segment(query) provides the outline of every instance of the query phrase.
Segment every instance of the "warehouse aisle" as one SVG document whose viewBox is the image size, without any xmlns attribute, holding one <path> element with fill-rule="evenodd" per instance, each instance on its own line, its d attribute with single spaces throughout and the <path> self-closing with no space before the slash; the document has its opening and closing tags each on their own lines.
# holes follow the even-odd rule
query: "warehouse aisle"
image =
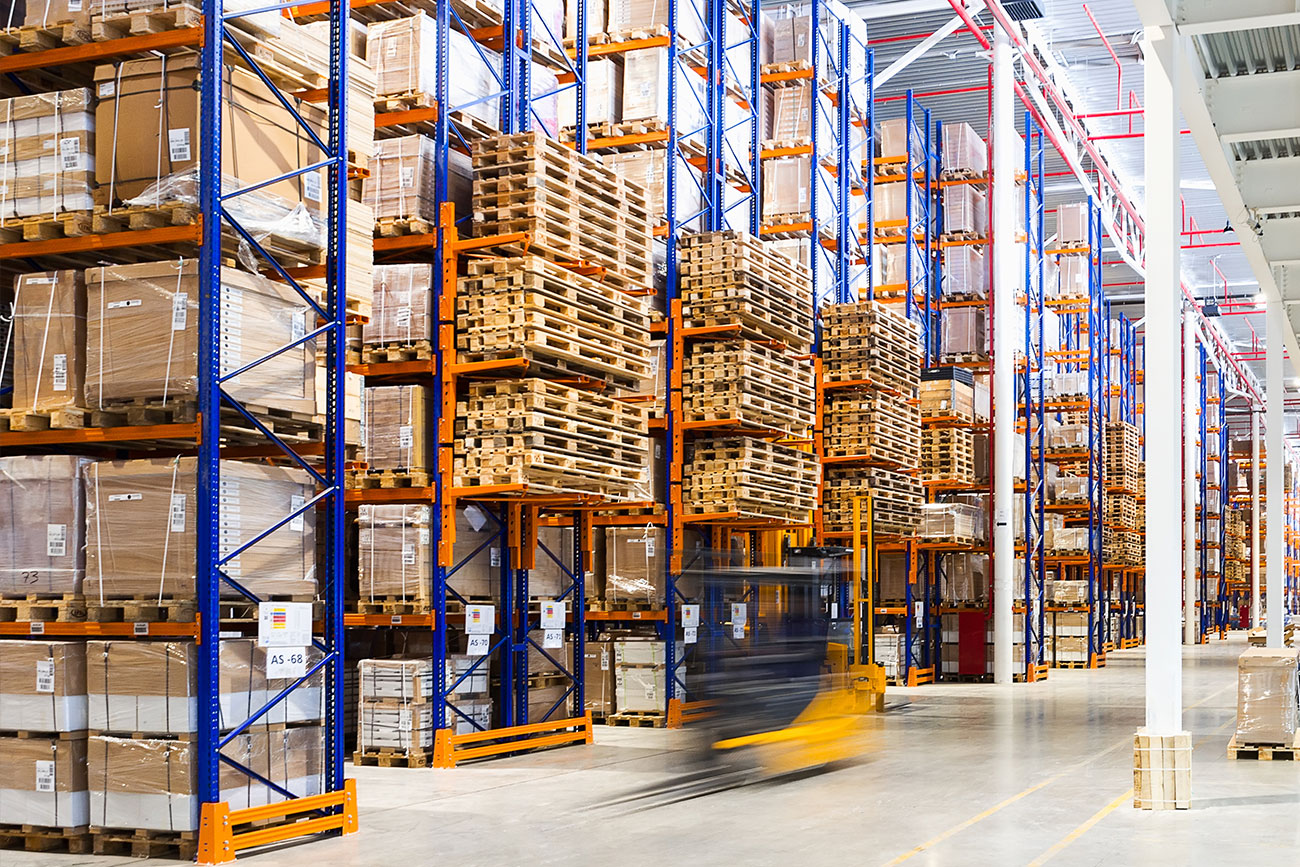
<svg viewBox="0 0 1300 867">
<path fill-rule="evenodd" d="M 1256 864 L 1292 863 L 1300 829 L 1300 767 L 1293 763 L 1229 762 L 1224 755 L 1235 713 L 1235 660 L 1245 643 L 1240 638 L 1193 649 L 1185 663 L 1186 721 L 1196 741 L 1193 810 L 1179 813 L 1138 813 L 1130 804 L 1132 732 L 1144 716 L 1141 650 L 1114 654 L 1106 672 L 1053 671 L 1047 683 L 1001 690 L 990 685 L 940 686 L 892 691 L 888 714 L 872 720 L 873 751 L 853 766 L 776 785 L 755 785 L 654 808 L 611 808 L 605 803 L 670 776 L 690 745 L 690 732 L 600 727 L 596 746 L 561 750 L 444 771 L 359 770 L 363 832 L 355 837 L 261 855 L 246 862 L 260 867 L 452 864 L 483 865 L 616 863 L 620 865 L 825 864 L 1029 864 L 1044 856 L 1054 864 L 1189 864 L 1231 841 L 1233 855 Z M 2 852 L 3 867 L 63 867 L 90 859 Z M 95 864 L 136 863 L 130 859 L 101 859 Z"/>
</svg>

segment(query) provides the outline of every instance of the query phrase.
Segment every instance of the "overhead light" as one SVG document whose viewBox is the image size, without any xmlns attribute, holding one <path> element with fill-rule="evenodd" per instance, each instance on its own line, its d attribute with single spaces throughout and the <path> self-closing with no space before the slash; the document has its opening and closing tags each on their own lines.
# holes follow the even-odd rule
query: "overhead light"
<svg viewBox="0 0 1300 867">
<path fill-rule="evenodd" d="M 1025 21 L 1044 18 L 1043 10 L 1036 0 L 1012 0 L 1004 5 L 1004 10 L 1013 21 Z"/>
</svg>

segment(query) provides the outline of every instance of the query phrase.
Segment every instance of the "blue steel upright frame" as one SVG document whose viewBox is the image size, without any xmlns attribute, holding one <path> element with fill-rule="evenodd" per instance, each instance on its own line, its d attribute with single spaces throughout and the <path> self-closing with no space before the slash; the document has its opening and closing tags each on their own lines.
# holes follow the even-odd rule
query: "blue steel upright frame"
<svg viewBox="0 0 1300 867">
<path fill-rule="evenodd" d="M 203 39 L 201 51 L 199 202 L 202 219 L 199 276 L 198 400 L 201 416 L 196 506 L 197 609 L 200 617 L 197 679 L 199 694 L 196 793 L 203 804 L 220 801 L 219 765 L 226 764 L 288 799 L 296 796 L 220 751 L 316 674 L 323 671 L 325 703 L 324 791 L 343 789 L 343 586 L 344 558 L 343 409 L 346 313 L 346 225 L 348 172 L 346 134 L 348 4 L 342 0 L 330 2 L 330 55 L 327 140 L 323 140 L 232 33 L 231 22 L 267 9 L 226 12 L 222 0 L 203 0 Z M 323 631 L 312 639 L 322 654 L 320 661 L 246 720 L 222 734 L 220 703 L 220 596 L 227 586 L 254 604 L 263 601 L 228 573 L 226 566 L 276 530 L 301 517 L 323 515 L 324 537 L 317 573 L 324 603 Z M 223 370 L 221 360 L 221 253 L 223 236 L 234 232 L 304 300 L 321 324 L 290 343 L 235 371 Z M 232 551 L 222 542 L 221 415 L 223 408 L 235 411 L 319 485 L 320 492 Z M 322 154 L 320 159 L 276 177 L 247 182 L 234 190 L 222 184 L 222 113 L 225 52 L 228 45 L 263 83 Z M 322 195 L 326 206 L 326 296 L 322 306 L 263 247 L 226 206 L 238 197 L 279 181 L 323 170 L 327 173 Z M 288 350 L 319 338 L 325 340 L 327 368 L 323 466 L 319 471 L 233 397 L 225 385 Z M 269 6 L 276 13 L 292 4 Z"/>
<path fill-rule="evenodd" d="M 1107 382 L 1109 357 L 1106 348 L 1106 322 L 1101 270 L 1103 233 L 1100 210 L 1095 200 L 1090 197 L 1088 205 L 1088 309 L 1086 321 L 1088 350 L 1087 370 L 1088 376 L 1087 422 L 1088 428 L 1088 557 L 1087 570 L 1089 613 L 1089 665 L 1104 658 L 1109 607 L 1109 593 L 1103 585 L 1103 524 L 1105 488 L 1103 474 L 1104 417 L 1108 396 Z"/>
<path fill-rule="evenodd" d="M 1044 323 L 1045 295 L 1044 291 L 1045 225 L 1043 186 L 1045 159 L 1045 136 L 1027 111 L 1025 117 L 1025 180 L 1024 211 L 1026 235 L 1024 273 L 1025 303 L 1024 328 L 1025 361 L 1021 386 L 1025 428 L 1024 588 L 1025 677 L 1032 677 L 1044 663 L 1046 554 L 1044 538 L 1046 491 L 1046 423 L 1044 381 L 1046 359 Z"/>
</svg>

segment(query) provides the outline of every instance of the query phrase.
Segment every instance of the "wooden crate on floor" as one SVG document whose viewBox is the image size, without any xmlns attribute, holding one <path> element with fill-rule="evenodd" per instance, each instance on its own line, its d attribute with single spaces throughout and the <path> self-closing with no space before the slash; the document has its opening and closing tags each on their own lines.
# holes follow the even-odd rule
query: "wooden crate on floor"
<svg viewBox="0 0 1300 867">
<path fill-rule="evenodd" d="M 649 333 L 649 313 L 644 299 L 584 276 L 538 255 L 469 261 L 469 275 L 459 279 L 457 301 L 457 360 L 461 363 L 512 358 L 527 360 L 530 372 L 560 377 L 587 376 L 624 388 L 636 389 L 652 372 L 653 359 Z"/>
<path fill-rule="evenodd" d="M 915 531 L 920 520 L 924 497 L 921 485 L 910 475 L 883 468 L 845 468 L 827 467 L 823 490 L 823 518 L 826 532 L 848 532 L 852 530 L 853 504 L 854 497 L 871 494 L 875 529 L 877 533 L 906 535 Z"/>
<path fill-rule="evenodd" d="M 928 482 L 954 482 L 971 484 L 975 483 L 974 458 L 974 433 L 966 428 L 933 428 L 924 430 L 921 454 L 921 478 Z"/>
<path fill-rule="evenodd" d="M 687 514 L 736 513 L 742 516 L 803 522 L 807 520 L 816 503 L 818 461 L 812 452 L 753 438 L 710 438 L 696 440 L 688 446 L 683 487 L 683 501 Z"/>
<path fill-rule="evenodd" d="M 797 353 L 807 352 L 812 343 L 813 315 L 811 300 L 811 274 L 808 268 L 765 243 L 743 232 L 723 231 L 688 235 L 681 242 L 681 287 L 684 327 L 738 326 L 743 338 L 766 341 L 777 341 Z"/>
<path fill-rule="evenodd" d="M 473 142 L 473 216 L 478 236 L 527 231 L 529 238 L 525 251 L 558 261 L 575 262 L 596 269 L 600 279 L 624 290 L 643 290 L 653 285 L 652 224 L 645 194 L 605 167 L 598 157 L 582 154 L 538 132 L 494 136 Z M 524 253 L 524 244 L 513 244 L 507 248 Z"/>
<path fill-rule="evenodd" d="M 871 301 L 852 304 L 828 305 L 821 313 L 823 325 L 822 342 L 823 373 L 826 381 L 869 380 L 873 385 L 897 391 L 908 397 L 914 396 L 919 386 L 920 356 L 920 331 L 917 325 L 895 313 L 886 305 Z"/>
<path fill-rule="evenodd" d="M 904 468 L 915 468 L 919 465 L 921 430 L 918 408 L 897 394 L 869 389 L 839 389 L 828 392 L 824 425 L 824 452 L 829 457 L 863 457 L 875 461 L 888 462 Z"/>
<path fill-rule="evenodd" d="M 507 382 L 477 383 L 470 385 L 467 400 L 458 403 L 455 429 L 454 486 L 527 485 L 531 491 L 576 491 L 623 499 L 650 499 L 649 448 L 644 405 L 533 378 Z"/>
<path fill-rule="evenodd" d="M 693 343 L 688 346 L 683 379 L 683 397 L 684 417 L 687 422 L 737 420 L 744 424 L 771 428 L 800 436 L 813 425 L 815 414 L 815 387 L 813 370 L 808 361 L 754 342 Z"/>
</svg>

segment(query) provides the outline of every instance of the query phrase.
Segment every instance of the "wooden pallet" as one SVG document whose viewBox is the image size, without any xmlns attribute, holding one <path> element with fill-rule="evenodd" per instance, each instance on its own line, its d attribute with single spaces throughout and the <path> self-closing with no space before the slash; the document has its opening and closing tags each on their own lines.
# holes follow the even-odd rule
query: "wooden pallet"
<svg viewBox="0 0 1300 867">
<path fill-rule="evenodd" d="M 424 488 L 430 486 L 431 471 L 417 468 L 404 468 L 400 469 L 372 469 L 351 471 L 345 480 L 346 488 L 364 489 L 381 488 L 387 489 L 406 488 Z"/>
<path fill-rule="evenodd" d="M 644 727 L 663 728 L 666 724 L 666 713 L 628 711 L 624 711 L 606 715 L 604 724 L 612 726 Z"/>
<path fill-rule="evenodd" d="M 81 855 L 90 854 L 92 850 L 92 841 L 87 827 L 62 828 L 28 825 L 0 825 L 0 849 L 13 849 L 31 852 L 65 852 L 69 854 Z"/>
<path fill-rule="evenodd" d="M 358 766 L 376 766 L 386 768 L 400 767 L 409 768 L 426 768 L 431 766 L 433 753 L 432 749 L 413 749 L 403 750 L 385 747 L 376 749 L 358 750 L 353 752 L 353 765 Z"/>
<path fill-rule="evenodd" d="M 1 53 L 8 54 L 16 50 L 25 52 L 46 50 L 53 48 L 80 45 L 92 41 L 91 16 L 87 11 L 82 13 L 66 13 L 60 20 L 46 22 L 40 25 L 27 25 L 0 31 L 0 44 L 4 49 Z"/>
<path fill-rule="evenodd" d="M 436 220 L 413 216 L 401 217 L 380 217 L 376 216 L 374 232 L 376 237 L 393 237 L 409 235 L 432 235 L 436 230 Z"/>
<path fill-rule="evenodd" d="M 596 612 L 645 612 L 654 611 L 662 607 L 656 603 L 645 602 L 636 600 L 613 600 L 596 599 L 588 601 L 588 610 Z"/>
<path fill-rule="evenodd" d="M 101 600 L 92 597 L 86 601 L 86 615 L 84 619 L 90 622 L 129 622 L 133 623 L 154 622 L 189 623 L 196 621 L 197 604 L 194 599 L 159 599 L 155 597 L 107 598 Z"/>
<path fill-rule="evenodd" d="M 10 598 L 0 599 L 0 622 L 37 622 L 74 623 L 85 622 L 88 618 L 86 599 L 80 594 L 59 594 L 56 599 L 53 594 L 34 594 L 19 598 Z"/>
<path fill-rule="evenodd" d="M 757 426 L 768 427 L 796 435 L 802 435 L 815 421 L 815 388 L 813 371 L 810 365 L 787 354 L 750 342 L 736 344 L 716 343 L 694 343 L 689 345 L 683 377 L 683 414 L 686 421 L 703 421 L 719 419 L 742 419 Z"/>
<path fill-rule="evenodd" d="M 93 219 L 92 212 L 88 210 L 75 210 L 52 214 L 8 218 L 0 222 L 0 238 L 10 241 L 39 241 L 82 236 L 93 233 Z"/>
<path fill-rule="evenodd" d="M 96 13 L 92 15 L 92 31 L 95 42 L 161 32 L 183 28 L 202 26 L 202 14 L 200 9 L 189 5 L 174 5 L 164 8 L 131 9 L 105 14 Z"/>
<path fill-rule="evenodd" d="M 362 363 L 369 364 L 424 360 L 430 360 L 434 357 L 430 340 L 419 340 L 409 343 L 396 343 L 380 345 L 367 344 L 362 348 L 360 358 Z"/>
<path fill-rule="evenodd" d="M 50 430 L 65 430 L 80 429 L 84 427 L 89 410 L 77 407 L 61 407 L 52 409 L 12 409 L 0 411 L 0 431 L 23 432 Z"/>
<path fill-rule="evenodd" d="M 1300 744 L 1280 745 L 1241 744 L 1234 735 L 1227 748 L 1227 759 L 1234 760 L 1285 761 L 1295 761 L 1300 760 Z"/>
<path fill-rule="evenodd" d="M 91 832 L 94 854 L 128 856 L 139 858 L 173 858 L 185 861 L 193 861 L 197 851 L 197 831 L 171 832 L 140 829 L 134 830 L 108 829 L 91 826 Z"/>
</svg>

